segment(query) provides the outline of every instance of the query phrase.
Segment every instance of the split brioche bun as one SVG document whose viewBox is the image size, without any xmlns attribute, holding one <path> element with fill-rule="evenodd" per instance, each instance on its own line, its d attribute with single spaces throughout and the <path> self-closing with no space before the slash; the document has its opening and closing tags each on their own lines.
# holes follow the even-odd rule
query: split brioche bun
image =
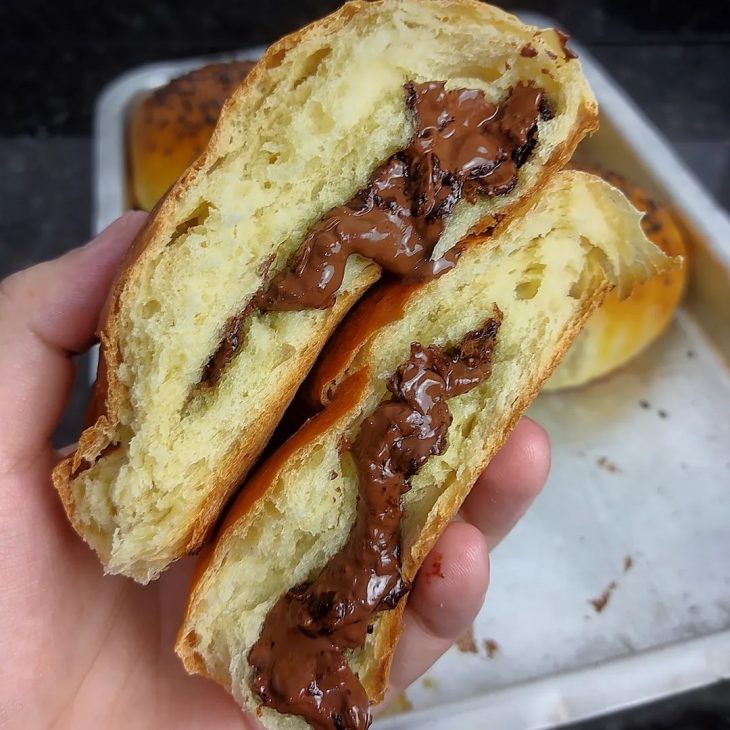
<svg viewBox="0 0 730 730">
<path fill-rule="evenodd" d="M 650 345 L 668 326 L 680 302 L 687 280 L 687 248 L 684 238 L 670 210 L 653 199 L 646 191 L 617 174 L 598 166 L 579 165 L 579 169 L 598 175 L 622 191 L 637 209 L 643 213 L 642 227 L 647 237 L 669 256 L 682 258 L 682 263 L 673 270 L 663 272 L 636 287 L 630 297 L 621 300 L 616 293 L 610 294 L 599 309 L 590 318 L 544 388 L 549 391 L 578 386 L 605 375 L 627 363 Z"/>
<path fill-rule="evenodd" d="M 91 424 L 81 436 L 77 450 L 55 468 L 54 482 L 75 530 L 96 550 L 107 571 L 147 582 L 177 558 L 200 548 L 231 492 L 250 469 L 325 342 L 348 309 L 381 275 L 379 266 L 358 256 L 351 257 L 334 306 L 328 309 L 250 314 L 244 340 L 215 387 L 200 388 L 201 378 L 230 318 L 242 310 L 267 279 L 284 268 L 312 225 L 363 187 L 377 165 L 407 144 L 414 127 L 404 101 L 404 83 L 441 79 L 451 88 L 481 89 L 489 101 L 501 101 L 518 82 L 534 82 L 544 89 L 555 116 L 538 123 L 537 144 L 520 171 L 516 188 L 505 196 L 458 203 L 434 252 L 436 258 L 471 231 L 481 231 L 512 215 L 570 159 L 579 140 L 596 126 L 596 105 L 577 60 L 567 60 L 554 30 L 540 31 L 499 10 L 472 0 L 358 0 L 271 46 L 227 102 L 208 146 L 158 205 L 134 245 L 112 291 L 100 333 L 101 359 Z M 520 52 L 528 43 L 536 53 L 528 58 Z"/>
<path fill-rule="evenodd" d="M 450 345 L 477 328 L 498 308 L 502 313 L 490 378 L 465 394 L 448 400 L 453 420 L 447 434 L 448 448 L 440 455 L 430 457 L 402 499 L 404 515 L 401 525 L 402 573 L 409 582 L 446 525 L 453 518 L 477 478 L 503 442 L 590 315 L 611 289 L 625 298 L 635 286 L 676 265 L 643 235 L 638 214 L 619 191 L 594 176 L 574 171 L 557 174 L 523 214 L 500 224 L 491 236 L 474 237 L 456 268 L 437 280 L 417 285 L 396 284 L 377 288 L 361 302 L 332 338 L 311 379 L 312 397 L 328 404 L 260 467 L 245 486 L 201 562 L 175 648 L 189 672 L 209 676 L 227 688 L 243 707 L 256 712 L 266 728 L 305 728 L 303 719 L 264 707 L 250 688 L 251 670 L 246 658 L 272 605 L 291 588 L 311 581 L 342 547 L 355 520 L 358 486 L 350 455 L 341 445 L 354 442 L 362 421 L 387 397 L 386 383 L 399 364 L 408 358 L 411 343 Z M 363 647 L 346 655 L 373 703 L 383 697 L 406 600 L 394 610 L 375 615 L 374 630 Z"/>
</svg>

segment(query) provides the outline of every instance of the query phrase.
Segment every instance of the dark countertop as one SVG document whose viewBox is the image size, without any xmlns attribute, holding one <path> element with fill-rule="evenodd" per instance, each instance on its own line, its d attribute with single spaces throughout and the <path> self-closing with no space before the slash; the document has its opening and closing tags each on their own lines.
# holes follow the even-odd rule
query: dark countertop
<svg viewBox="0 0 730 730">
<path fill-rule="evenodd" d="M 0 8 L 0 87 L 3 97 L 3 113 L 0 117 L 0 275 L 56 255 L 86 240 L 90 233 L 91 201 L 91 122 L 94 99 L 103 85 L 125 70 L 151 61 L 222 52 L 267 43 L 340 5 L 334 0 L 281 0 L 277 3 L 211 0 L 203 4 L 169 0 L 127 0 L 123 3 L 88 4 L 82 1 L 7 0 Z M 721 204 L 730 207 L 730 0 L 698 0 L 692 3 L 664 0 L 508 0 L 500 4 L 507 9 L 524 8 L 553 17 L 579 40 L 630 94 Z M 730 681 L 616 716 L 579 724 L 583 730 L 636 730 L 643 728 L 689 730 L 730 729 Z M 60 445 L 76 439 L 87 392 L 85 357 L 72 401 L 56 440 Z"/>
</svg>

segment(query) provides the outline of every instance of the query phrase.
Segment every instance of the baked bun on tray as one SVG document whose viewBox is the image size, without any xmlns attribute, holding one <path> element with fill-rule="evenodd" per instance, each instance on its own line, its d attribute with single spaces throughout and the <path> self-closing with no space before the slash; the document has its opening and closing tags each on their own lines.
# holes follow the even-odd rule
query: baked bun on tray
<svg viewBox="0 0 730 730">
<path fill-rule="evenodd" d="M 208 147 L 159 204 L 139 236 L 113 289 L 101 330 L 101 361 L 90 426 L 80 437 L 78 449 L 55 469 L 54 481 L 74 528 L 98 553 L 107 571 L 149 582 L 172 561 L 199 548 L 232 490 L 248 472 L 331 332 L 350 307 L 381 276 L 381 264 L 405 279 L 423 279 L 451 268 L 468 231 L 484 231 L 517 211 L 571 156 L 579 139 L 596 127 L 596 105 L 576 59 L 566 52 L 554 30 L 539 31 L 498 10 L 473 0 L 359 0 L 271 46 L 226 104 Z M 326 261 L 344 224 L 349 251 L 366 252 L 341 260 L 341 283 Z M 411 238 L 378 250 L 377 238 L 388 226 Z M 369 216 L 379 217 L 359 239 L 353 230 Z"/>
<path fill-rule="evenodd" d="M 367 295 L 334 335 L 311 377 L 313 395 L 328 404 L 261 466 L 247 482 L 201 562 L 175 648 L 189 672 L 209 676 L 227 688 L 243 707 L 256 711 L 266 728 L 305 728 L 304 717 L 316 728 L 362 728 L 368 724 L 368 704 L 382 699 L 409 586 L 424 558 L 592 311 L 612 288 L 624 297 L 639 283 L 676 264 L 643 236 L 638 213 L 617 190 L 592 175 L 572 171 L 557 174 L 523 215 L 500 224 L 490 236 L 474 236 L 456 268 L 427 284 L 386 284 Z"/>
<path fill-rule="evenodd" d="M 644 190 L 623 177 L 600 166 L 580 164 L 576 168 L 598 175 L 622 191 L 636 208 L 644 214 L 641 224 L 646 236 L 669 256 L 682 258 L 682 264 L 670 271 L 666 271 L 637 286 L 628 298 L 622 299 L 615 293 L 611 293 L 589 319 L 544 388 L 549 391 L 578 386 L 603 376 L 627 363 L 650 345 L 666 328 L 671 321 L 682 297 L 687 277 L 687 248 L 685 239 L 670 210 L 656 201 Z"/>
<path fill-rule="evenodd" d="M 252 61 L 230 61 L 210 64 L 179 77 L 146 95 L 133 106 L 127 123 L 127 140 L 132 206 L 150 211 L 176 180 L 201 153 L 209 141 L 224 102 L 230 96 L 254 65 Z"/>
</svg>

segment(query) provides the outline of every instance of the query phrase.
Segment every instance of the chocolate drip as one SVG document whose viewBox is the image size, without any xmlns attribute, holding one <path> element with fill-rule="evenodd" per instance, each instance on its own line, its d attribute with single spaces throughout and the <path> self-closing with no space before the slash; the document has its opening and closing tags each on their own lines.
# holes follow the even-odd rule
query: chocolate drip
<svg viewBox="0 0 730 730">
<path fill-rule="evenodd" d="M 344 548 L 329 561 L 314 582 L 292 589 L 278 600 L 265 619 L 261 634 L 247 656 L 253 670 L 252 687 L 264 704 L 284 713 L 300 715 L 318 730 L 367 729 L 371 721 L 367 694 L 342 652 L 362 646 L 372 629 L 373 614 L 394 608 L 411 587 L 401 572 L 400 526 L 402 515 L 400 496 L 410 488 L 410 479 L 419 472 L 430 456 L 443 453 L 447 446 L 447 432 L 452 420 L 446 399 L 465 393 L 491 375 L 492 356 L 502 315 L 498 312 L 479 330 L 468 333 L 456 347 L 450 350 L 412 343 L 410 358 L 400 365 L 386 386 L 392 395 L 361 423 L 359 434 L 350 449 L 358 474 L 359 496 L 357 517 Z"/>
<path fill-rule="evenodd" d="M 274 277 L 269 286 L 254 296 L 245 313 L 229 321 L 218 349 L 205 368 L 202 382 L 215 383 L 226 364 L 234 357 L 243 336 L 242 324 L 251 311 L 322 309 L 332 306 L 343 279 L 348 258 L 355 253 L 377 262 L 382 268 L 404 280 L 426 280 L 441 275 L 455 266 L 461 252 L 457 245 L 436 261 L 430 259 L 456 203 L 463 198 L 472 203 L 479 197 L 492 197 L 509 193 L 516 185 L 518 168 L 527 160 L 535 145 L 538 120 L 551 118 L 552 112 L 543 91 L 528 84 L 518 83 L 499 106 L 488 102 L 481 90 L 459 89 L 447 91 L 443 82 L 406 83 L 406 103 L 414 118 L 415 132 L 409 144 L 376 168 L 368 184 L 346 204 L 332 209 L 311 229 L 289 267 Z"/>
<path fill-rule="evenodd" d="M 277 276 L 261 298 L 260 307 L 265 310 L 295 310 L 330 307 L 342 282 L 347 260 L 352 254 L 359 254 L 376 262 L 386 270 L 405 279 L 430 279 L 454 267 L 460 252 L 454 248 L 436 262 L 430 258 L 455 204 L 463 197 L 473 203 L 478 196 L 492 197 L 510 192 L 517 182 L 517 165 L 512 152 L 528 143 L 537 123 L 542 91 L 520 83 L 500 106 L 487 102 L 482 91 L 463 89 L 446 91 L 443 81 L 420 84 L 407 83 L 407 105 L 414 117 L 416 131 L 410 144 L 376 169 L 367 187 L 356 194 L 348 204 L 332 209 L 308 234 L 292 266 Z"/>
</svg>

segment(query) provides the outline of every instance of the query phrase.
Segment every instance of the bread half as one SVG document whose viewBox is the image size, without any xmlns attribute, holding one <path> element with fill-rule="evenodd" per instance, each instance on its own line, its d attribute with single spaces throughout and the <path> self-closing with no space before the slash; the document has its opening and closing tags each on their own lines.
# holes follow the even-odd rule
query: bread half
<svg viewBox="0 0 730 730">
<path fill-rule="evenodd" d="M 362 422 L 391 397 L 385 386 L 397 368 L 409 358 L 412 343 L 450 347 L 495 316 L 501 319 L 492 356 L 491 376 L 467 392 L 448 401 L 452 419 L 444 452 L 429 457 L 402 498 L 403 517 L 400 525 L 401 575 L 408 584 L 447 523 L 453 518 L 474 483 L 565 352 L 588 316 L 611 289 L 626 297 L 635 285 L 675 264 L 645 237 L 639 225 L 640 215 L 617 190 L 595 176 L 573 171 L 556 175 L 524 214 L 499 226 L 490 237 L 474 237 L 457 267 L 437 280 L 413 286 L 398 284 L 377 289 L 361 302 L 331 340 L 312 378 L 312 390 L 328 404 L 262 465 L 244 487 L 211 546 L 206 547 L 175 648 L 189 672 L 205 675 L 224 685 L 244 708 L 255 711 L 267 728 L 306 728 L 303 719 L 265 707 L 251 687 L 252 669 L 247 659 L 274 604 L 293 588 L 309 585 L 346 543 L 357 514 L 358 482 L 349 445 L 357 442 Z M 407 597 L 402 598 L 395 609 L 375 613 L 365 645 L 346 654 L 347 660 L 373 703 L 382 699 Z M 316 727 L 336 727 L 331 718 Z"/>
<path fill-rule="evenodd" d="M 413 131 L 404 85 L 442 80 L 449 88 L 482 90 L 487 101 L 499 103 L 520 83 L 540 85 L 553 113 L 537 125 L 536 141 L 511 193 L 457 204 L 433 254 L 439 257 L 470 231 L 484 231 L 535 193 L 571 156 L 579 139 L 596 126 L 596 106 L 577 61 L 565 53 L 554 30 L 540 31 L 503 12 L 473 0 L 358 0 L 272 46 L 227 103 L 207 149 L 161 201 L 137 240 L 114 287 L 100 334 L 101 361 L 91 425 L 81 436 L 77 451 L 58 466 L 53 478 L 75 530 L 97 551 L 107 571 L 149 582 L 173 560 L 200 547 L 230 493 L 249 470 L 327 338 L 350 307 L 380 276 L 380 266 L 360 256 L 351 256 L 333 306 L 303 311 L 266 312 L 246 310 L 265 283 L 288 266 L 309 230 L 330 210 L 347 202 L 366 185 L 377 166 L 407 145 Z M 243 330 L 235 336 L 239 350 L 210 388 L 205 386 L 207 368 L 222 342 L 230 340 L 227 327 L 243 312 Z"/>
</svg>

